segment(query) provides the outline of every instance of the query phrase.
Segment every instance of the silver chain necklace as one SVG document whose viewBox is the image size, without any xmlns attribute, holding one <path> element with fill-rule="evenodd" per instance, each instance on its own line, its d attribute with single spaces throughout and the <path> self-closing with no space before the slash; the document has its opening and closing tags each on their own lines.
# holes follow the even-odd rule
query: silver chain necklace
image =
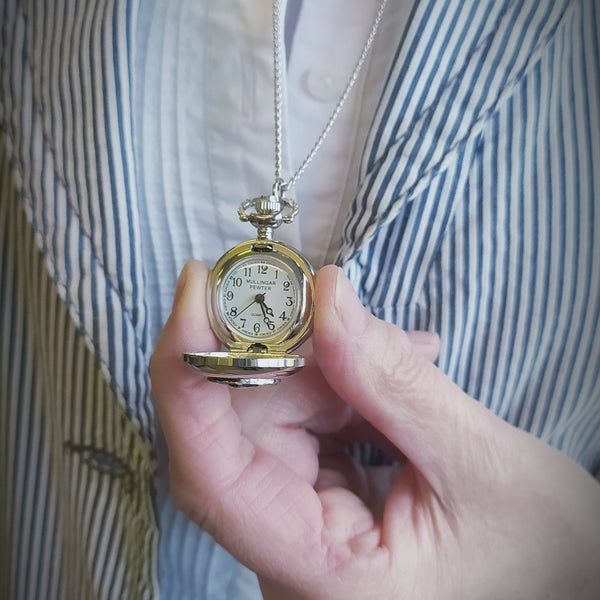
<svg viewBox="0 0 600 600">
<path fill-rule="evenodd" d="M 375 37 L 388 0 L 382 0 L 368 36 L 353 70 L 343 91 L 330 117 L 314 145 L 292 177 L 285 183 L 282 178 L 282 117 L 283 95 L 282 86 L 283 52 L 281 0 L 273 0 L 273 69 L 274 91 L 274 113 L 275 161 L 275 184 L 282 193 L 294 186 L 320 148 L 324 140 L 330 131 L 358 77 L 360 71 L 365 61 Z"/>
<path fill-rule="evenodd" d="M 244 201 L 237 210 L 240 219 L 251 223 L 257 230 L 257 237 L 234 246 L 219 259 L 211 271 L 209 282 L 209 317 L 213 331 L 226 350 L 215 352 L 192 352 L 183 354 L 184 361 L 207 375 L 209 380 L 237 387 L 250 387 L 277 383 L 281 378 L 291 375 L 305 364 L 304 356 L 290 354 L 311 335 L 314 307 L 314 270 L 306 258 L 297 250 L 273 239 L 273 230 L 293 220 L 298 211 L 297 202 L 282 195 L 295 184 L 317 152 L 331 129 L 357 78 L 374 38 L 387 1 L 382 0 L 376 17 L 358 60 L 332 114 L 313 147 L 292 177 L 286 183 L 282 178 L 282 49 L 280 0 L 273 0 L 273 33 L 275 140 L 275 178 L 272 193 Z"/>
</svg>

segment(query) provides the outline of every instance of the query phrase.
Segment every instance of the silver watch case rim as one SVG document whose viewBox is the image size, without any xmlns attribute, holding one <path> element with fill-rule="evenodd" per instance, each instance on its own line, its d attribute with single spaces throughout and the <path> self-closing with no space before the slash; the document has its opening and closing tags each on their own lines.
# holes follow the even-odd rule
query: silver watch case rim
<svg viewBox="0 0 600 600">
<path fill-rule="evenodd" d="M 206 373 L 217 375 L 226 374 L 232 377 L 248 377 L 253 371 L 257 374 L 265 374 L 280 375 L 285 372 L 298 369 L 304 366 L 305 361 L 304 357 L 289 354 L 281 355 L 263 355 L 251 352 L 243 353 L 221 351 L 209 352 L 184 353 L 184 361 L 191 366 Z"/>
</svg>

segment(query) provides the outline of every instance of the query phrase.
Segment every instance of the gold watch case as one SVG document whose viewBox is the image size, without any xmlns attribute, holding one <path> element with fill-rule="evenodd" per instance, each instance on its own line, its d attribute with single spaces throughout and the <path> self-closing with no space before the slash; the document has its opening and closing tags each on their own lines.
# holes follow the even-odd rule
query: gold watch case
<svg viewBox="0 0 600 600">
<path fill-rule="evenodd" d="M 212 329 L 225 348 L 218 352 L 190 352 L 183 355 L 184 362 L 208 375 L 208 379 L 236 387 L 247 387 L 278 383 L 281 378 L 292 374 L 304 365 L 304 357 L 290 353 L 311 335 L 313 316 L 314 272 L 310 264 L 302 254 L 284 243 L 272 240 L 254 239 L 242 243 L 227 251 L 216 263 L 210 274 L 207 288 L 209 317 Z M 236 285 L 243 296 L 243 308 L 229 307 L 227 298 L 233 298 L 232 285 Z M 251 273 L 272 273 L 280 281 L 256 280 Z M 254 327 L 242 327 L 249 318 Z M 240 318 L 244 310 L 248 319 Z M 237 313 L 232 317 L 233 308 Z"/>
</svg>

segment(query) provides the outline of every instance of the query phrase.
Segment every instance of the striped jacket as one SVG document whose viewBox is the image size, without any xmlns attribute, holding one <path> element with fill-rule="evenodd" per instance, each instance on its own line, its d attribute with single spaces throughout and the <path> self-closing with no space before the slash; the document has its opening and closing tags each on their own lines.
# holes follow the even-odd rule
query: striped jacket
<svg viewBox="0 0 600 600">
<path fill-rule="evenodd" d="M 597 223 L 600 199 L 600 9 L 597 0 L 423 0 L 418 3 L 402 44 L 398 48 L 363 152 L 355 199 L 344 229 L 339 259 L 372 313 L 406 327 L 439 331 L 443 341 L 439 365 L 464 389 L 502 417 L 568 453 L 592 471 L 600 462 L 600 235 Z M 0 598 L 158 598 L 156 555 L 158 531 L 153 503 L 154 421 L 147 370 L 151 350 L 146 313 L 131 113 L 132 42 L 139 5 L 135 0 L 1 0 L 0 17 Z"/>
</svg>

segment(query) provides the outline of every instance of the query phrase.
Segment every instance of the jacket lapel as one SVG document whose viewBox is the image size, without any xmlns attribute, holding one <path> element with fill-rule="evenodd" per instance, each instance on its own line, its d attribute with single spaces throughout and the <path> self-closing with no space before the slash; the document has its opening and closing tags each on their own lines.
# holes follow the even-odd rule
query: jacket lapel
<svg viewBox="0 0 600 600">
<path fill-rule="evenodd" d="M 345 229 L 339 262 L 347 262 L 367 245 L 379 229 L 394 220 L 406 205 L 418 197 L 425 199 L 434 183 L 442 177 L 448 177 L 457 182 L 452 191 L 455 198 L 466 179 L 464 172 L 477 148 L 477 139 L 488 118 L 511 93 L 515 85 L 535 62 L 569 7 L 569 1 L 544 0 L 467 2 L 461 0 L 431 1 L 418 3 L 403 43 L 395 57 L 365 147 L 360 168 L 360 183 Z M 447 216 L 450 206 L 440 205 L 431 209 Z"/>
<path fill-rule="evenodd" d="M 13 55 L 13 60 L 24 60 L 27 64 L 12 66 L 7 103 L 8 127 L 12 134 L 14 156 L 23 157 L 22 195 L 26 211 L 47 267 L 61 297 L 129 417 L 139 425 L 145 438 L 152 437 L 152 416 L 146 371 L 150 351 L 143 297 L 144 290 L 136 188 L 131 107 L 132 37 L 135 31 L 136 3 L 124 0 L 79 2 L 75 0 L 59 0 L 53 3 L 34 2 L 14 7 L 17 38 L 22 37 L 26 58 Z M 28 115 L 27 129 L 23 125 L 23 115 Z"/>
</svg>

